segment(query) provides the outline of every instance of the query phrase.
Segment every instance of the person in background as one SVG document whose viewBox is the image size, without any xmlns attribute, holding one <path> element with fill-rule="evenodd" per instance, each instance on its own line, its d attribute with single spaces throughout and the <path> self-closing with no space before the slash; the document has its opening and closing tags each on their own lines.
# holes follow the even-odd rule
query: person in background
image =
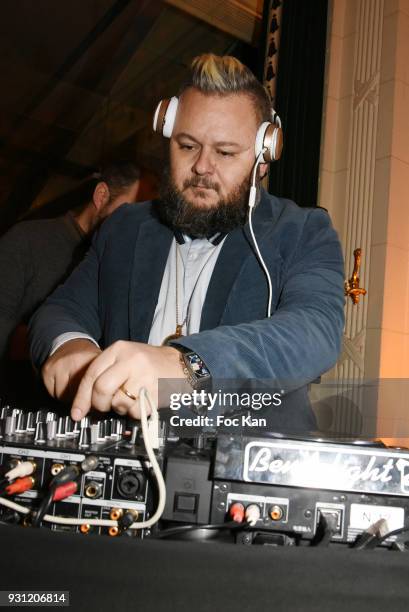
<svg viewBox="0 0 409 612">
<path fill-rule="evenodd" d="M 0 294 L 0 332 L 1 390 L 3 398 L 16 398 L 12 389 L 17 383 L 20 387 L 23 381 L 14 380 L 15 362 L 28 360 L 26 333 L 26 324 L 31 316 L 53 290 L 67 278 L 74 268 L 81 261 L 90 245 L 90 237 L 99 224 L 121 205 L 137 201 L 140 184 L 140 170 L 134 163 L 126 161 L 112 164 L 105 167 L 103 171 L 92 176 L 87 182 L 89 184 L 87 201 L 78 208 L 58 217 L 23 221 L 16 224 L 0 238 L 0 275 L 2 287 Z"/>
</svg>

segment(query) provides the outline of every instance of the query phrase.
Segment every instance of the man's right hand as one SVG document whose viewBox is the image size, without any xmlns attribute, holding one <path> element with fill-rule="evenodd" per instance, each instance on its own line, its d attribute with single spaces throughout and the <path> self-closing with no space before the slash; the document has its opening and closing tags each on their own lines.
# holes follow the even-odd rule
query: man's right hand
<svg viewBox="0 0 409 612">
<path fill-rule="evenodd" d="M 57 349 L 53 355 L 46 360 L 41 370 L 43 381 L 50 395 L 55 398 L 70 403 L 75 395 L 78 387 L 83 375 L 92 361 L 101 353 L 101 349 L 87 339 L 76 339 L 66 342 Z"/>
</svg>

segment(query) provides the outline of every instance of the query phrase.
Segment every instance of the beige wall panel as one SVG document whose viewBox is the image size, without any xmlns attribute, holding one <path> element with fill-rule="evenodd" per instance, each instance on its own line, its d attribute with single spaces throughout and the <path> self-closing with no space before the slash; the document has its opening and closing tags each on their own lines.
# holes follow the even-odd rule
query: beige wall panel
<svg viewBox="0 0 409 612">
<path fill-rule="evenodd" d="M 386 242 L 386 235 L 388 223 L 389 209 L 390 176 L 391 170 L 391 160 L 390 155 L 376 160 L 375 167 L 374 211 L 373 213 L 372 236 L 372 247 Z"/>
<path fill-rule="evenodd" d="M 356 20 L 357 0 L 334 0 L 332 3 L 332 25 L 331 34 L 335 36 L 345 37 L 356 32 L 357 26 Z"/>
<path fill-rule="evenodd" d="M 365 375 L 366 379 L 378 379 L 381 356 L 381 337 L 382 333 L 380 328 L 374 328 L 366 327 L 366 334 L 365 357 Z M 376 415 L 376 405 L 374 408 Z"/>
<path fill-rule="evenodd" d="M 408 289 L 409 254 L 407 250 L 388 245 L 386 254 L 385 277 L 385 291 L 383 297 L 383 305 L 382 328 L 387 331 L 404 334 L 406 326 L 406 314 L 409 300 Z M 392 355 L 388 354 L 387 359 L 392 361 L 389 371 L 392 372 L 391 368 L 396 367 L 398 372 L 402 372 L 401 366 L 408 370 L 408 364 L 398 364 L 399 358 L 390 359 Z"/>
<path fill-rule="evenodd" d="M 409 0 L 385 0 L 385 16 L 397 11 L 399 11 L 405 13 L 409 16 Z"/>
<path fill-rule="evenodd" d="M 409 165 L 409 86 L 401 81 L 395 79 L 394 96 L 393 121 L 393 134 L 391 155 L 395 157 Z M 407 193 L 409 196 L 409 188 Z"/>
<path fill-rule="evenodd" d="M 394 108 L 394 94 L 395 82 L 392 80 L 382 83 L 379 90 L 379 110 L 377 138 L 376 157 L 377 159 L 385 157 L 390 155 L 392 149 L 393 127 L 394 120 L 393 116 Z"/>
<path fill-rule="evenodd" d="M 409 84 L 409 13 L 400 12 L 399 15 L 397 31 L 397 43 L 398 51 L 396 55 L 396 69 L 395 78 L 403 81 L 404 83 Z"/>
<path fill-rule="evenodd" d="M 395 78 L 396 66 L 397 40 L 397 34 L 399 13 L 393 12 L 384 19 L 382 46 L 382 60 L 380 82 L 383 83 L 392 79 Z"/>
<path fill-rule="evenodd" d="M 333 178 L 333 199 L 331 211 L 331 217 L 335 226 L 339 233 L 340 237 L 343 235 L 345 218 L 345 209 L 347 198 L 347 192 L 348 170 L 344 169 L 334 173 Z M 347 266 L 351 268 L 351 265 Z M 348 273 L 351 270 L 347 270 Z"/>
<path fill-rule="evenodd" d="M 406 341 L 405 334 L 388 330 L 383 327 L 381 341 L 381 354 L 379 378 L 384 379 L 390 378 L 395 379 L 408 377 L 408 367 L 405 361 Z M 392 415 L 394 410 L 394 406 L 378 406 L 379 417 L 382 418 L 386 415 Z"/>
<path fill-rule="evenodd" d="M 373 328 L 380 329 L 382 325 L 383 310 L 384 304 L 385 276 L 384 272 L 387 248 L 385 243 L 372 245 L 370 256 L 371 266 L 368 287 L 368 299 L 370 307 L 368 309 L 367 328 Z"/>
<path fill-rule="evenodd" d="M 335 170 L 335 162 L 337 138 L 337 133 L 339 109 L 339 103 L 338 99 L 327 97 L 325 107 L 325 112 L 323 120 L 323 128 L 325 135 L 325 145 L 323 148 L 321 155 L 321 169 L 333 173 Z"/>
<path fill-rule="evenodd" d="M 389 192 L 389 198 L 386 202 L 388 209 L 387 242 L 392 246 L 403 249 L 409 249 L 409 164 L 406 163 L 395 157 L 389 158 L 390 174 L 389 179 L 390 183 Z"/>
</svg>

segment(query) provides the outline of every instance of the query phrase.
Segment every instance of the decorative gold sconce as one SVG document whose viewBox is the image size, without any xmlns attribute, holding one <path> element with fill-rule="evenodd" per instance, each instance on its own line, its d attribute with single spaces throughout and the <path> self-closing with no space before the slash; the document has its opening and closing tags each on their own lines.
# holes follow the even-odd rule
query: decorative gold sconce
<svg viewBox="0 0 409 612">
<path fill-rule="evenodd" d="M 359 288 L 359 271 L 361 263 L 361 256 L 362 250 L 358 248 L 354 250 L 354 266 L 351 278 L 345 281 L 345 295 L 350 297 L 354 305 L 358 304 L 360 299 L 360 295 L 366 295 L 367 291 L 363 288 Z"/>
</svg>

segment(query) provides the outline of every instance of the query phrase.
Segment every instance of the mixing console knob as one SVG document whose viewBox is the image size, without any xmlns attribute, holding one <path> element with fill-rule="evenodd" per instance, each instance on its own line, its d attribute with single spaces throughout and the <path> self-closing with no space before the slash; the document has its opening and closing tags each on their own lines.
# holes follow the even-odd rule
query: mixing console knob
<svg viewBox="0 0 409 612">
<path fill-rule="evenodd" d="M 89 416 L 88 418 L 87 416 L 82 419 L 81 418 L 80 425 L 80 429 L 87 427 L 89 427 Z"/>
<path fill-rule="evenodd" d="M 74 422 L 71 418 L 70 416 L 66 416 L 65 421 L 65 431 L 66 435 L 71 437 L 74 436 Z"/>
<path fill-rule="evenodd" d="M 26 429 L 28 433 L 36 431 L 35 430 L 35 419 L 34 414 L 33 412 L 29 412 L 27 415 L 27 418 Z"/>
<path fill-rule="evenodd" d="M 131 444 L 135 444 L 136 442 L 138 432 L 139 428 L 138 425 L 134 424 L 132 426 L 132 430 L 130 442 Z"/>
<path fill-rule="evenodd" d="M 45 422 L 38 421 L 36 425 L 35 435 L 34 439 L 36 443 L 45 443 L 46 441 L 46 426 Z"/>
<path fill-rule="evenodd" d="M 112 419 L 112 430 L 111 435 L 117 438 L 120 436 L 120 421 L 117 419 Z"/>
<path fill-rule="evenodd" d="M 27 415 L 22 412 L 20 412 L 17 417 L 16 429 L 16 433 L 23 433 L 26 431 Z"/>
<path fill-rule="evenodd" d="M 88 447 L 90 446 L 91 438 L 91 434 L 90 427 L 86 426 L 81 428 L 79 442 L 79 447 L 82 448 Z"/>
<path fill-rule="evenodd" d="M 57 423 L 57 431 L 56 435 L 58 439 L 59 438 L 65 437 L 65 418 L 63 417 L 59 417 Z"/>
<path fill-rule="evenodd" d="M 90 428 L 91 434 L 91 444 L 96 444 L 98 443 L 99 427 L 98 423 L 93 423 Z"/>
<path fill-rule="evenodd" d="M 110 420 L 106 420 L 105 423 L 105 437 L 111 437 L 112 433 L 112 424 Z"/>
<path fill-rule="evenodd" d="M 47 440 L 50 441 L 55 439 L 56 438 L 57 428 L 57 421 L 55 420 L 51 420 L 46 423 L 47 428 Z"/>
<path fill-rule="evenodd" d="M 99 421 L 98 426 L 98 439 L 99 441 L 103 441 L 104 439 L 104 423 L 103 421 Z"/>
<path fill-rule="evenodd" d="M 35 423 L 44 422 L 46 419 L 47 414 L 46 413 L 44 410 L 38 410 L 35 414 Z"/>
<path fill-rule="evenodd" d="M 106 438 L 106 433 L 107 429 L 106 426 L 106 422 L 107 421 L 103 420 L 101 421 L 100 422 L 100 432 L 101 440 L 105 440 Z"/>
<path fill-rule="evenodd" d="M 12 413 L 10 406 L 6 405 L 1 408 L 1 411 L 0 418 L 4 419 Z"/>
<path fill-rule="evenodd" d="M 11 415 L 6 417 L 5 430 L 5 434 L 9 436 L 14 434 L 15 432 L 16 424 L 16 420 L 15 416 Z"/>
</svg>

